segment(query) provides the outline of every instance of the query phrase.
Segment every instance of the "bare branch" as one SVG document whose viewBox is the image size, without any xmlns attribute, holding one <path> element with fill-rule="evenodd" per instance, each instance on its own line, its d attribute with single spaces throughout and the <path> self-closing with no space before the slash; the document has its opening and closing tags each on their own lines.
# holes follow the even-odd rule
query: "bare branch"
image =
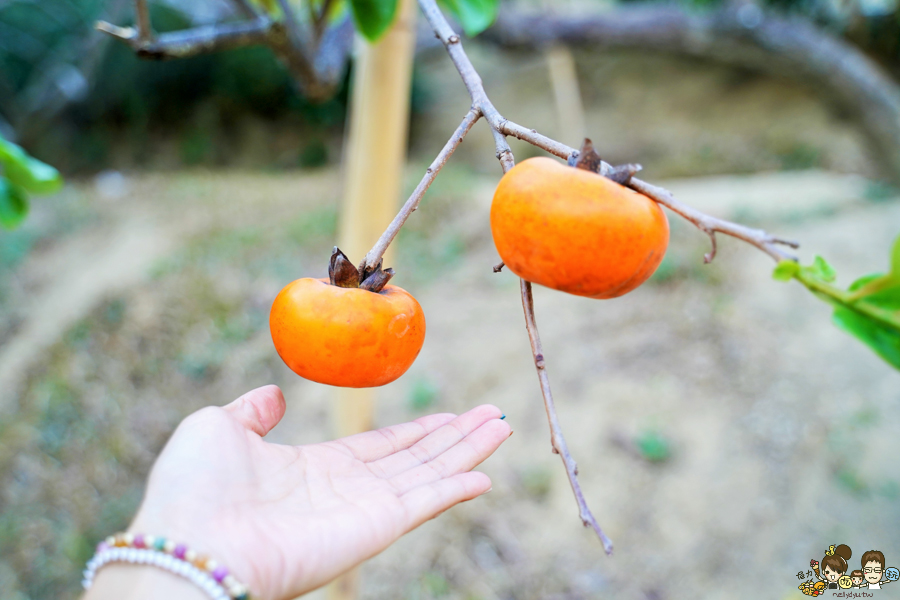
<svg viewBox="0 0 900 600">
<path fill-rule="evenodd" d="M 718 232 L 737 238 L 757 247 L 772 257 L 776 261 L 787 259 L 796 260 L 795 256 L 784 251 L 777 245 L 784 245 L 793 248 L 799 248 L 798 242 L 777 237 L 762 230 L 750 228 L 746 226 L 709 216 L 677 200 L 669 191 L 636 178 L 632 178 L 628 186 L 663 205 L 692 223 L 711 237 L 713 245 L 712 252 L 705 257 L 705 262 L 709 262 L 714 257 L 716 248 L 714 233 Z"/>
<path fill-rule="evenodd" d="M 580 517 L 584 525 L 592 527 L 601 541 L 607 555 L 611 555 L 613 551 L 613 545 L 611 541 L 602 530 L 588 507 L 584 497 L 577 477 L 578 471 L 577 464 L 569 452 L 560 426 L 553 399 L 545 363 L 542 346 L 534 315 L 534 308 L 531 283 L 520 278 L 520 287 L 527 329 L 543 397 L 548 420 L 550 427 L 552 452 L 559 454 L 565 466 L 569 481 L 576 499 L 579 509 Z"/>
<path fill-rule="evenodd" d="M 276 33 L 275 24 L 264 16 L 254 21 L 208 25 L 190 29 L 162 34 L 152 41 L 141 42 L 139 32 L 130 27 L 122 28 L 100 20 L 95 26 L 97 30 L 108 34 L 126 43 L 140 56 L 145 58 L 166 59 L 183 58 L 245 46 L 270 43 Z"/>
<path fill-rule="evenodd" d="M 145 44 L 149 42 L 153 39 L 153 34 L 147 0 L 135 0 L 135 16 L 138 29 L 138 40 L 141 44 Z"/>
<path fill-rule="evenodd" d="M 496 273 L 500 273 L 505 265 L 505 264 L 502 260 L 501 262 L 494 266 L 493 268 L 493 272 Z"/>
<path fill-rule="evenodd" d="M 475 123 L 481 116 L 479 111 L 473 107 L 466 115 L 454 133 L 428 168 L 416 188 L 372 249 L 366 255 L 364 264 L 366 268 L 373 268 L 378 264 L 386 250 L 410 215 L 415 211 L 434 179 Z"/>
</svg>

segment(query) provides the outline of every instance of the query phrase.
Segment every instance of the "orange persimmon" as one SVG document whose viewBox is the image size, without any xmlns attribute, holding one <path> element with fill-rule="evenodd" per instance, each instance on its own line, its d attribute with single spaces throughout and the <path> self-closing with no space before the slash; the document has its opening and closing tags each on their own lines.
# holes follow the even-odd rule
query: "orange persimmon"
<svg viewBox="0 0 900 600">
<path fill-rule="evenodd" d="M 513 273 L 531 282 L 576 295 L 602 299 L 618 297 L 636 288 L 652 275 L 661 262 L 668 244 L 669 234 L 668 221 L 661 207 L 649 198 L 594 172 L 574 168 L 550 158 L 538 157 L 522 161 L 503 176 L 494 195 L 490 217 L 493 238 L 500 257 Z"/>
<path fill-rule="evenodd" d="M 276 350 L 287 365 L 301 377 L 324 384 L 353 388 L 381 386 L 393 381 L 407 371 L 422 348 L 425 334 L 425 319 L 420 305 L 408 292 L 396 286 L 386 285 L 377 292 L 359 287 L 343 287 L 329 283 L 328 279 L 303 278 L 288 284 L 276 297 L 270 313 L 270 330 Z"/>
</svg>

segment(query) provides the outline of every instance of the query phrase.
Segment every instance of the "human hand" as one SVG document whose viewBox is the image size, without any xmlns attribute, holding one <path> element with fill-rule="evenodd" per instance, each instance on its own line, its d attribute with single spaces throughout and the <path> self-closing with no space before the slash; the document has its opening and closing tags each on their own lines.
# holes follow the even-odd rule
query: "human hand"
<svg viewBox="0 0 900 600">
<path fill-rule="evenodd" d="M 320 587 L 343 572 L 384 550 L 399 537 L 454 505 L 489 491 L 492 483 L 486 474 L 470 471 L 493 453 L 512 432 L 496 407 L 484 404 L 463 414 L 433 414 L 414 421 L 319 444 L 292 446 L 270 443 L 261 439 L 282 419 L 286 406 L 280 388 L 268 386 L 253 390 L 224 407 L 206 407 L 187 417 L 178 427 L 152 468 L 143 502 L 128 532 L 161 536 L 181 542 L 223 564 L 260 599 L 286 600 Z"/>
</svg>

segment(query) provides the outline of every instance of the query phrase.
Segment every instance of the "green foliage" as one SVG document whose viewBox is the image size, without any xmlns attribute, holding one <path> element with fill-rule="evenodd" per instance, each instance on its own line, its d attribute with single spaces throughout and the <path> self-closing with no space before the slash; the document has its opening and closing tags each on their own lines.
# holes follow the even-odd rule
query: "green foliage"
<svg viewBox="0 0 900 600">
<path fill-rule="evenodd" d="M 9 229 L 15 228 L 23 222 L 29 211 L 28 193 L 47 194 L 58 191 L 62 184 L 62 178 L 56 169 L 30 156 L 20 147 L 0 137 L 0 165 L 2 169 L 0 176 L 0 226 Z"/>
<path fill-rule="evenodd" d="M 834 269 L 823 259 L 817 256 L 812 266 L 804 267 L 787 260 L 780 262 L 773 273 L 773 278 L 783 281 L 795 278 L 821 299 L 834 306 L 833 320 L 837 326 L 866 344 L 877 354 L 896 369 L 900 370 L 900 235 L 891 250 L 890 271 L 886 274 L 872 274 L 856 279 L 845 292 L 832 284 L 836 277 Z"/>
<path fill-rule="evenodd" d="M 27 215 L 29 210 L 29 205 L 27 196 L 22 189 L 4 178 L 0 177 L 0 226 L 8 229 L 12 229 L 20 225 Z"/>
<path fill-rule="evenodd" d="M 351 0 L 351 4 L 354 21 L 358 29 L 368 41 L 373 42 L 380 38 L 388 29 L 392 23 L 396 15 L 398 0 Z"/>
<path fill-rule="evenodd" d="M 462 26 L 467 36 L 473 37 L 486 29 L 496 20 L 499 6 L 499 0 L 439 0 L 440 4 L 454 16 Z"/>
<path fill-rule="evenodd" d="M 652 430 L 646 430 L 635 439 L 635 444 L 642 457 L 646 460 L 652 462 L 662 462 L 671 457 L 671 448 L 668 439 L 657 432 Z"/>
</svg>

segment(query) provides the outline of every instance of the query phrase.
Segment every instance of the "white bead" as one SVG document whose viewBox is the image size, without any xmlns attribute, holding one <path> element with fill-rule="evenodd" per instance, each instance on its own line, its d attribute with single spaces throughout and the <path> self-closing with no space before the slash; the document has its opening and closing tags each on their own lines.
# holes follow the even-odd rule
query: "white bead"
<svg viewBox="0 0 900 600">
<path fill-rule="evenodd" d="M 191 563 L 197 558 L 197 554 L 194 550 L 188 549 L 185 553 L 185 561 Z"/>
<path fill-rule="evenodd" d="M 131 546 L 134 540 L 134 538 L 133 534 L 128 533 L 124 533 L 126 534 L 123 534 L 123 541 L 125 542 L 126 546 Z"/>
<path fill-rule="evenodd" d="M 214 571 L 219 565 L 218 564 L 215 560 L 211 559 L 209 559 L 206 564 L 206 570 L 210 572 Z"/>
<path fill-rule="evenodd" d="M 169 554 L 173 553 L 176 546 L 175 542 L 171 540 L 167 540 L 164 545 L 164 551 Z"/>
</svg>

